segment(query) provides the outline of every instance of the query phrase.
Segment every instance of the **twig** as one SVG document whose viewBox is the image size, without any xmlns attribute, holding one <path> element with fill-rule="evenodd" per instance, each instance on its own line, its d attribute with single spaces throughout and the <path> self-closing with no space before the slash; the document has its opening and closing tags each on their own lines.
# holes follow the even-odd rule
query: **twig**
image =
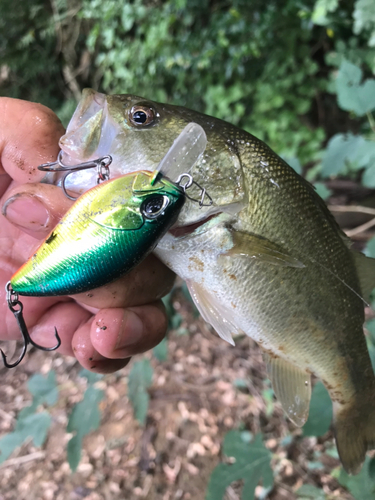
<svg viewBox="0 0 375 500">
<path fill-rule="evenodd" d="M 38 451 L 25 456 L 23 456 L 7 460 L 2 464 L 0 465 L 0 469 L 3 469 L 8 467 L 15 466 L 27 463 L 31 461 L 32 461 L 45 458 L 46 453 L 43 451 Z"/>
<path fill-rule="evenodd" d="M 350 206 L 342 205 L 329 205 L 328 207 L 330 211 L 335 212 L 354 212 L 367 214 L 375 216 L 375 209 L 373 208 L 363 206 L 359 205 L 348 205 Z"/>
<path fill-rule="evenodd" d="M 234 490 L 231 486 L 229 486 L 226 491 L 227 493 L 228 500 L 239 500 L 239 498 L 235 491 Z"/>
<path fill-rule="evenodd" d="M 375 226 L 375 218 L 374 218 L 369 221 L 351 230 L 347 230 L 346 233 L 348 237 L 352 237 L 369 229 L 374 226 Z"/>
</svg>

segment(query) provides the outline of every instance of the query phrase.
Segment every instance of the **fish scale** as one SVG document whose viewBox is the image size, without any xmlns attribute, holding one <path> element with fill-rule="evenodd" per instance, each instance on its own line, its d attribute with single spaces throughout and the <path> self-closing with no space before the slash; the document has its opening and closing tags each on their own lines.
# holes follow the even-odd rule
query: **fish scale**
<svg viewBox="0 0 375 500">
<path fill-rule="evenodd" d="M 187 282 L 191 295 L 202 315 L 226 341 L 233 343 L 232 336 L 243 332 L 257 341 L 264 351 L 268 370 L 275 392 L 288 416 L 299 426 L 307 420 L 311 389 L 310 373 L 320 377 L 329 391 L 334 407 L 334 427 L 339 454 L 346 471 L 357 473 L 368 449 L 375 447 L 375 382 L 363 332 L 364 304 L 363 299 L 375 285 L 375 261 L 350 250 L 350 242 L 341 231 L 323 202 L 312 187 L 265 144 L 252 135 L 228 123 L 185 108 L 155 102 L 130 94 L 106 96 L 87 88 L 64 136 L 60 142 L 67 162 L 82 161 L 89 150 L 92 158 L 100 156 L 99 152 L 113 155 L 111 170 L 118 175 L 137 170 L 139 164 L 150 170 L 156 168 L 170 143 L 190 121 L 202 126 L 207 136 L 207 149 L 191 171 L 195 180 L 209 192 L 214 201 L 214 206 L 201 208 L 188 201 L 180 213 L 176 226 L 160 241 L 154 253 Z M 71 189 L 87 190 L 82 176 L 71 180 Z M 144 111 L 148 118 L 144 124 L 134 122 L 134 109 Z M 84 135 L 91 116 L 96 116 L 91 134 Z M 78 109 L 85 109 L 84 118 Z"/>
</svg>

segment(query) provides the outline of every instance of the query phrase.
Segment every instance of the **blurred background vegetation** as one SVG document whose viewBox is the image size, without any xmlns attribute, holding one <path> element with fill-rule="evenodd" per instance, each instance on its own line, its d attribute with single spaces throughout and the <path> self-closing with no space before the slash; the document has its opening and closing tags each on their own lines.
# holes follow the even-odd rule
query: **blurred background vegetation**
<svg viewBox="0 0 375 500">
<path fill-rule="evenodd" d="M 367 0 L 27 0 L 0 0 L 0 95 L 40 102 L 52 108 L 66 125 L 76 106 L 82 88 L 91 87 L 106 93 L 133 93 L 154 100 L 185 106 L 226 120 L 247 130 L 263 140 L 315 185 L 320 195 L 329 201 L 331 209 L 347 214 L 341 222 L 360 247 L 375 258 L 375 201 L 371 188 L 375 188 L 375 94 L 375 0 Z M 238 464 L 251 462 L 249 457 L 256 448 L 264 460 L 264 468 L 257 471 L 255 483 L 247 486 L 251 499 L 260 474 L 264 476 L 265 496 L 272 486 L 271 454 L 256 441 L 249 453 L 249 436 L 232 432 L 224 443 L 224 452 L 230 455 L 235 442 Z M 146 367 L 136 363 L 129 377 L 130 398 L 137 418 L 144 425 L 148 409 L 148 389 L 153 375 L 148 360 Z M 319 437 L 326 433 L 331 421 L 331 405 L 322 384 L 316 386 L 308 423 L 302 435 Z M 349 478 L 341 470 L 335 474 L 339 482 L 358 500 L 375 498 L 375 461 L 374 457 L 356 478 Z M 220 499 L 236 470 L 224 464 L 212 476 L 206 498 Z M 4 460 L 25 437 L 19 430 L 1 440 Z M 367 325 L 370 354 L 375 366 L 375 319 L 370 317 Z M 307 485 L 297 498 L 327 498 L 321 489 Z M 182 318 L 174 311 L 170 295 L 165 302 L 170 309 L 170 330 L 178 328 Z M 74 470 L 80 459 L 80 444 L 67 451 L 71 466 Z M 168 356 L 165 340 L 153 353 L 161 363 Z M 22 417 L 33 418 L 33 405 Z M 139 372 L 148 374 L 148 378 L 140 382 Z M 29 389 L 38 402 L 42 395 Z M 308 466 L 317 468 L 318 458 Z M 49 383 L 54 391 L 55 382 L 51 379 Z M 352 210 L 353 220 L 347 218 Z"/>
<path fill-rule="evenodd" d="M 0 0 L 0 95 L 38 101 L 52 108 L 66 124 L 74 109 L 82 88 L 89 86 L 106 93 L 133 93 L 155 100 L 186 106 L 229 121 L 261 138 L 297 168 L 316 166 L 311 176 L 318 174 L 324 158 L 323 147 L 335 133 L 349 133 L 373 139 L 373 119 L 366 116 L 375 106 L 374 88 L 368 89 L 369 106 L 345 106 L 337 100 L 337 75 L 344 60 L 348 62 L 346 79 L 340 83 L 344 90 L 353 85 L 353 78 L 358 87 L 375 72 L 375 4 L 370 0 L 189 0 Z M 354 155 L 354 167 L 365 168 L 369 162 Z M 334 173 L 347 173 L 341 163 L 335 166 Z M 341 143 L 350 140 L 350 136 L 341 138 Z M 375 155 L 370 147 L 367 156 Z M 328 167 L 324 174 L 332 175 Z"/>
</svg>

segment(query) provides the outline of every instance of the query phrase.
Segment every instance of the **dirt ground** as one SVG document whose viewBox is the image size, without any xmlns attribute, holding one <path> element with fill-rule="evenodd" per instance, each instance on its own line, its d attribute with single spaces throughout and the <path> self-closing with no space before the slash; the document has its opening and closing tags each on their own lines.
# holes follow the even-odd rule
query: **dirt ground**
<svg viewBox="0 0 375 500">
<path fill-rule="evenodd" d="M 161 363 L 149 354 L 154 371 L 153 384 L 150 389 L 150 403 L 146 425 L 142 428 L 134 418 L 132 407 L 127 396 L 127 379 L 131 366 L 101 379 L 96 385 L 106 392 L 101 404 L 102 420 L 99 429 L 85 437 L 82 459 L 76 472 L 72 473 L 66 459 L 66 445 L 71 436 L 66 431 L 68 416 L 74 404 L 81 400 L 85 389 L 85 379 L 77 375 L 81 368 L 74 360 L 34 350 L 28 354 L 21 366 L 14 370 L 1 369 L 0 402 L 0 437 L 13 429 L 18 412 L 30 403 L 31 397 L 26 388 L 27 379 L 34 373 L 47 373 L 52 369 L 56 371 L 59 393 L 58 403 L 51 409 L 52 423 L 45 445 L 40 450 L 26 443 L 0 466 L 0 500 L 175 500 L 203 500 L 210 475 L 221 459 L 221 447 L 224 435 L 230 430 L 239 426 L 254 433 L 263 432 L 265 444 L 273 454 L 272 465 L 275 477 L 275 487 L 265 498 L 272 500 L 294 500 L 296 490 L 303 484 L 312 484 L 322 488 L 332 498 L 347 500 L 353 499 L 330 474 L 340 463 L 325 452 L 334 446 L 331 431 L 323 438 L 303 438 L 300 431 L 287 422 L 278 403 L 263 398 L 263 391 L 269 389 L 261 353 L 257 346 L 247 338 L 238 339 L 234 348 L 216 336 L 202 319 L 194 317 L 191 305 L 178 290 L 173 296 L 173 307 L 183 317 L 179 329 L 169 331 L 168 360 Z M 225 500 L 240 500 L 241 484 L 237 482 L 227 489 Z M 315 452 L 321 452 L 322 468 L 311 468 Z M 246 380 L 245 386 L 238 389 L 235 384 L 236 379 Z M 257 487 L 257 499 L 262 496 L 262 487 Z"/>
</svg>

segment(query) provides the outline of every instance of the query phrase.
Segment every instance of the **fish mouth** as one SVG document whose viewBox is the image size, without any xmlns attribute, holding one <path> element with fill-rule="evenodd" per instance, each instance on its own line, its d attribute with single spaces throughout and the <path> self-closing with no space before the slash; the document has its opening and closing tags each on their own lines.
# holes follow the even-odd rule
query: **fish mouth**
<svg viewBox="0 0 375 500">
<path fill-rule="evenodd" d="M 222 213 L 221 212 L 217 212 L 209 216 L 194 223 L 183 226 L 175 226 L 170 229 L 169 232 L 172 236 L 176 238 L 180 238 L 191 234 L 194 232 L 209 221 L 218 216 Z"/>
<path fill-rule="evenodd" d="M 104 156 L 111 150 L 111 144 L 117 132 L 114 126 L 110 122 L 107 107 L 107 96 L 91 89 L 83 89 L 82 98 L 68 125 L 66 132 L 60 139 L 59 144 L 64 153 L 62 160 L 66 164 L 72 164 L 90 160 Z"/>
</svg>

